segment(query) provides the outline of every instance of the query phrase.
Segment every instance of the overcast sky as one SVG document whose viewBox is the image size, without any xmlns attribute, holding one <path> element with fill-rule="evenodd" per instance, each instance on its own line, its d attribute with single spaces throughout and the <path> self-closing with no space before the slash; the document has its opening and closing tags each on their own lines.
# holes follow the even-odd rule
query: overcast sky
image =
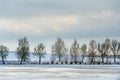
<svg viewBox="0 0 120 80">
<path fill-rule="evenodd" d="M 7 46 L 11 50 L 15 50 L 15 49 L 17 45 L 17 40 L 22 37 L 26 36 L 30 42 L 32 48 L 31 49 L 36 45 L 41 42 L 45 43 L 47 50 L 48 48 L 50 53 L 50 46 L 54 43 L 56 38 L 60 37 L 66 40 L 66 45 L 70 38 L 72 41 L 74 38 L 79 39 L 83 39 L 81 40 L 88 39 L 97 38 L 97 39 L 109 37 L 116 38 L 120 41 L 120 0 L 0 0 L 0 44 L 3 44 Z M 78 41 L 81 42 L 83 41 Z"/>
</svg>

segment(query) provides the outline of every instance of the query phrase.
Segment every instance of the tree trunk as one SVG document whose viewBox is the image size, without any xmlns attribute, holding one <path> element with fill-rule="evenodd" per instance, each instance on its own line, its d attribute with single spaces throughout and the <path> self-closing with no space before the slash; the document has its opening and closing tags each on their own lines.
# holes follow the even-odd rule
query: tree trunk
<svg viewBox="0 0 120 80">
<path fill-rule="evenodd" d="M 116 55 L 114 53 L 114 63 L 116 63 Z"/>
<path fill-rule="evenodd" d="M 24 60 L 23 56 L 25 55 L 22 55 L 20 63 L 21 64 L 22 64 Z"/>
<path fill-rule="evenodd" d="M 83 55 L 82 58 L 82 62 L 83 64 L 84 57 Z"/>
<path fill-rule="evenodd" d="M 104 63 L 104 55 L 101 55 L 102 61 L 103 65 Z"/>
<path fill-rule="evenodd" d="M 73 60 L 73 56 L 71 56 L 70 62 L 74 61 Z"/>
<path fill-rule="evenodd" d="M 39 56 L 39 65 L 41 62 L 41 56 Z"/>
<path fill-rule="evenodd" d="M 94 60 L 94 56 L 93 55 L 90 63 L 91 64 L 92 64 Z"/>
<path fill-rule="evenodd" d="M 108 63 L 108 56 L 106 56 L 107 58 L 106 63 Z"/>
<path fill-rule="evenodd" d="M 77 64 L 77 56 L 75 54 L 75 64 Z"/>
<path fill-rule="evenodd" d="M 20 63 L 21 65 L 23 60 L 21 58 Z"/>
<path fill-rule="evenodd" d="M 59 62 L 61 62 L 61 56 L 59 56 Z"/>
<path fill-rule="evenodd" d="M 2 63 L 5 64 L 4 57 L 2 57 Z"/>
</svg>

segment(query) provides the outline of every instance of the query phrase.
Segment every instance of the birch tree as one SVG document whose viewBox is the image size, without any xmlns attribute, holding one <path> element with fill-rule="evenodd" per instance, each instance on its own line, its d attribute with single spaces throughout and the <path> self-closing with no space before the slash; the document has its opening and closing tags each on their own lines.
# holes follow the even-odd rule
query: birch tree
<svg viewBox="0 0 120 80">
<path fill-rule="evenodd" d="M 55 53 L 58 58 L 58 61 L 61 62 L 63 60 L 61 60 L 63 56 L 66 52 L 66 49 L 64 41 L 60 38 L 57 38 L 57 40 L 53 46 L 52 47 L 52 48 L 54 52 L 54 55 Z"/>
<path fill-rule="evenodd" d="M 41 62 L 41 58 L 45 56 L 46 52 L 45 49 L 45 45 L 44 47 L 43 43 L 40 43 L 39 45 L 34 48 L 34 52 L 33 55 L 37 56 L 39 59 L 39 65 Z"/>
<path fill-rule="evenodd" d="M 117 56 L 120 50 L 120 43 L 116 40 L 112 40 L 111 46 L 111 50 L 114 56 L 114 63 L 116 63 L 116 54 Z"/>
<path fill-rule="evenodd" d="M 91 40 L 89 45 L 90 45 L 88 52 L 89 54 L 90 64 L 94 63 L 94 62 L 95 55 L 97 51 L 96 48 L 97 50 L 96 41 L 95 40 Z"/>
<path fill-rule="evenodd" d="M 84 56 L 85 57 L 87 52 L 87 48 L 86 44 L 83 44 L 81 48 L 82 54 L 82 64 L 84 60 Z"/>
<path fill-rule="evenodd" d="M 71 61 L 75 61 L 73 62 L 77 63 L 80 52 L 80 50 L 79 43 L 78 45 L 76 38 L 71 46 L 70 50 L 71 60 Z"/>
</svg>

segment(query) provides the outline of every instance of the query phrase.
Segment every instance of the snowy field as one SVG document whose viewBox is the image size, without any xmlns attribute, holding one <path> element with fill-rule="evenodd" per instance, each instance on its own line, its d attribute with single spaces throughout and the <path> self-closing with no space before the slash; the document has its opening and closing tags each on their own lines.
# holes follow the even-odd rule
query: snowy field
<svg viewBox="0 0 120 80">
<path fill-rule="evenodd" d="M 12 65 L 1 65 L 0 68 L 0 80 L 120 80 L 120 65 L 116 66 L 118 65 L 14 65 L 16 66 Z"/>
</svg>

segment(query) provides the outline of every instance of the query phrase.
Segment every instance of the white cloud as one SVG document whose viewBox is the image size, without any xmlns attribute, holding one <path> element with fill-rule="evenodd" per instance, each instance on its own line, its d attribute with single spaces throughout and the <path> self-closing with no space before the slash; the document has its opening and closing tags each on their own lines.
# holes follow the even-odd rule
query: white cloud
<svg viewBox="0 0 120 80">
<path fill-rule="evenodd" d="M 119 23 L 120 19 L 120 15 L 119 13 L 111 12 L 103 11 L 105 12 L 95 13 L 97 14 L 81 15 L 73 15 L 69 16 L 71 15 L 65 16 L 44 16 L 34 17 L 22 19 L 7 19 L 1 18 L 0 21 L 0 30 L 4 30 L 8 31 L 26 33 L 29 35 L 37 35 L 46 36 L 46 33 L 50 33 L 50 36 L 52 34 L 59 33 L 63 33 L 64 31 L 64 34 L 68 33 L 75 34 L 77 31 L 79 34 L 79 31 L 85 33 L 83 32 L 89 31 L 93 31 L 98 29 L 102 30 L 103 29 L 109 28 L 111 25 L 111 28 L 118 27 L 120 25 Z M 49 37 L 49 34 L 47 34 L 48 35 Z M 99 30 L 98 32 L 100 32 Z"/>
<path fill-rule="evenodd" d="M 0 29 L 7 30 L 15 32 L 33 32 L 34 35 L 34 33 L 36 34 L 41 33 L 45 33 L 49 30 L 52 29 L 50 30 L 56 31 L 56 32 L 60 30 L 61 31 L 66 28 L 69 29 L 70 29 L 69 26 L 64 26 L 67 25 L 71 25 L 77 23 L 77 19 L 73 16 L 69 16 L 65 17 L 64 16 L 60 17 L 55 17 L 53 16 L 49 17 L 43 16 L 45 17 L 37 17 L 26 19 L 21 20 L 9 19 L 0 19 Z"/>
</svg>

